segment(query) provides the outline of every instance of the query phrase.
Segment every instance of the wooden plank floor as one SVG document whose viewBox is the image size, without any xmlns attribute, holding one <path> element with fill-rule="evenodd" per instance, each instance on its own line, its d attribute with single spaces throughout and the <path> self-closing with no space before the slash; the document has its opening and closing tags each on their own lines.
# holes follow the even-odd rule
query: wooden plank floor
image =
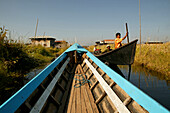
<svg viewBox="0 0 170 113">
<path fill-rule="evenodd" d="M 93 102 L 95 102 L 93 96 L 89 87 L 88 83 L 85 84 L 77 88 L 74 87 L 75 84 L 80 83 L 81 85 L 81 81 L 75 80 L 78 79 L 83 79 L 79 76 L 76 75 L 80 75 L 85 73 L 81 71 L 83 70 L 82 69 L 80 65 L 78 65 L 76 69 L 72 85 L 71 90 L 71 92 L 70 97 L 68 102 L 69 102 L 68 104 L 67 113 L 99 113 L 98 109 L 95 103 Z M 83 75 L 84 77 L 86 76 L 84 75 Z"/>
</svg>

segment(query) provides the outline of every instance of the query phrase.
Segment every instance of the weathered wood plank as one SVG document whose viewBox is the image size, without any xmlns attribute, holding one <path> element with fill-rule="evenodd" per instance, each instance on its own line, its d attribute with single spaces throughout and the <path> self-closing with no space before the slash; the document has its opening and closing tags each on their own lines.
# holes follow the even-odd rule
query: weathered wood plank
<svg viewBox="0 0 170 113">
<path fill-rule="evenodd" d="M 51 98 L 55 105 L 60 105 L 60 102 L 57 100 L 51 95 L 48 96 Z"/>
<path fill-rule="evenodd" d="M 94 102 L 97 104 L 106 96 L 106 92 L 102 92 L 104 93 Z M 117 83 L 113 82 L 109 85 L 111 87 Z"/>
<path fill-rule="evenodd" d="M 71 111 L 70 113 L 76 113 L 76 106 L 77 108 L 76 104 L 76 101 L 77 97 L 76 99 L 77 91 L 74 87 L 73 85 L 72 89 L 74 89 L 74 93 L 72 98 L 73 98 L 72 106 Z M 75 76 L 73 77 L 77 79 L 77 76 Z M 77 83 L 75 79 L 75 85 Z"/>
<path fill-rule="evenodd" d="M 81 98 L 81 94 L 80 89 L 82 87 L 79 87 L 74 90 L 77 90 L 76 98 L 77 96 L 76 101 L 77 99 L 76 104 L 77 107 L 76 108 L 76 113 L 81 113 L 81 100 L 80 102 Z M 80 76 L 77 76 L 77 79 L 81 79 Z M 78 84 L 80 84 L 80 81 L 77 81 Z M 80 68 L 80 65 L 78 65 L 79 67 Z M 80 69 L 78 70 L 80 71 Z"/>
<path fill-rule="evenodd" d="M 84 85 L 86 86 L 86 89 L 85 89 L 87 92 L 89 99 L 91 103 L 91 105 L 93 109 L 94 113 L 99 113 L 98 109 L 95 103 L 94 104 L 94 99 L 92 94 L 89 88 L 89 85 L 88 84 Z"/>
<path fill-rule="evenodd" d="M 80 112 L 85 113 L 87 112 L 87 108 L 85 102 L 83 93 L 84 87 L 85 86 L 81 86 L 81 90 L 80 88 L 81 92 L 81 109 L 82 111 Z"/>
<path fill-rule="evenodd" d="M 65 79 L 67 82 L 68 80 L 68 78 L 64 75 L 60 76 Z"/>
<path fill-rule="evenodd" d="M 66 91 L 63 96 L 61 102 L 61 106 L 59 108 L 58 113 L 63 113 L 64 111 L 65 104 L 68 96 L 69 90 L 66 90 Z M 66 89 L 69 89 L 71 84 L 72 79 L 69 79 L 68 84 Z M 73 70 L 74 70 L 74 69 L 73 68 Z"/>
<path fill-rule="evenodd" d="M 25 105 L 31 110 L 32 107 L 31 106 L 29 103 L 29 101 L 28 103 L 26 100 Z"/>
<path fill-rule="evenodd" d="M 94 113 L 99 113 L 98 109 L 95 103 L 94 104 L 94 99 L 88 84 L 84 84 L 86 85 L 83 87 L 81 87 L 85 90 L 86 90 L 88 96 L 92 107 Z M 80 66 L 81 73 L 84 74 L 83 68 Z M 85 75 L 83 75 L 85 79 L 86 78 L 87 79 Z M 87 109 L 88 109 L 88 108 L 87 107 Z"/>
<path fill-rule="evenodd" d="M 84 90 L 82 90 L 83 92 L 83 94 L 85 102 L 87 109 L 88 113 L 93 113 L 93 109 L 89 99 L 88 96 L 87 91 L 85 90 L 85 86 L 83 86 L 84 88 Z"/>
<path fill-rule="evenodd" d="M 93 90 L 95 86 L 99 83 L 98 79 L 90 88 L 90 90 Z M 106 73 L 103 73 L 101 76 L 103 77 Z"/>
<path fill-rule="evenodd" d="M 98 80 L 100 84 L 103 84 L 101 85 L 111 100 L 112 101 L 119 112 L 124 113 L 122 112 L 130 113 L 130 112 L 126 107 L 115 93 L 110 87 L 104 80 L 101 76 L 96 70 L 90 63 L 87 59 L 84 60 L 89 67 L 92 71 Z"/>
<path fill-rule="evenodd" d="M 74 96 L 75 88 L 74 87 L 75 83 L 75 79 L 74 78 L 72 84 L 71 88 L 71 92 L 70 97 L 68 102 L 69 102 L 67 110 L 67 113 L 71 113 L 72 107 L 73 107 L 72 104 L 73 106 Z M 74 77 L 75 77 L 75 76 L 74 75 Z"/>
<path fill-rule="evenodd" d="M 88 77 L 87 79 L 89 80 L 93 75 L 93 73 L 91 73 Z"/>
<path fill-rule="evenodd" d="M 65 92 L 65 88 L 59 83 L 57 83 L 57 84 L 62 92 Z"/>
<path fill-rule="evenodd" d="M 69 63 L 70 59 L 69 57 L 62 66 L 58 72 L 53 79 L 44 92 L 34 106 L 30 112 L 32 113 L 36 113 L 34 112 L 39 113 L 44 105 L 52 90 L 60 77 L 68 63 Z"/>
<path fill-rule="evenodd" d="M 132 100 L 132 99 L 129 95 L 128 99 L 127 97 L 123 103 L 126 107 Z"/>
</svg>

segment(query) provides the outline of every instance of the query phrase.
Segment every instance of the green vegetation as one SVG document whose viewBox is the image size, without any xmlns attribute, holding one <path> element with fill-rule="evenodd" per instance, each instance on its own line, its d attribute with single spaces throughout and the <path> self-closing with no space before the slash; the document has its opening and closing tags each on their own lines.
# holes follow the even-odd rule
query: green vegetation
<svg viewBox="0 0 170 113">
<path fill-rule="evenodd" d="M 137 45 L 135 59 L 135 61 L 134 65 L 140 65 L 151 70 L 164 74 L 166 79 L 169 80 L 170 80 L 170 42 L 168 42 L 164 44 L 142 44 L 141 47 L 141 54 L 140 51 L 140 45 Z"/>
<path fill-rule="evenodd" d="M 24 45 L 25 44 L 11 42 L 6 36 L 8 30 L 7 30 L 3 27 L 4 28 L 0 28 L 0 93 L 0 105 L 25 84 L 23 83 L 26 75 L 30 70 L 40 66 L 45 65 L 50 62 L 51 62 L 51 60 L 55 58 L 56 54 L 61 50 L 54 48 L 45 48 L 39 45 L 40 46 Z M 61 53 L 62 52 L 58 53 L 61 54 Z"/>
<path fill-rule="evenodd" d="M 15 44 L 9 44 L 5 43 L 7 44 L 1 44 L 0 47 L 0 91 L 2 95 L 0 95 L 0 99 L 1 101 L 6 98 L 3 97 L 10 97 L 13 92 L 15 92 L 24 85 L 23 82 L 26 75 L 25 74 L 29 72 L 32 69 L 46 64 L 50 62 L 54 58 L 57 51 L 58 51 L 57 49 L 49 48 L 45 48 L 41 46 L 27 46 L 14 43 Z"/>
</svg>

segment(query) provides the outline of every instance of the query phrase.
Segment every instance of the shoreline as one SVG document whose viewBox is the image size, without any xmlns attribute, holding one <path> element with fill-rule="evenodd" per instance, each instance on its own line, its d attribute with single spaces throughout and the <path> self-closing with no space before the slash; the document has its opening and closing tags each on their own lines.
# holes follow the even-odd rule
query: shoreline
<svg viewBox="0 0 170 113">
<path fill-rule="evenodd" d="M 134 65 L 138 65 L 143 67 L 151 71 L 155 71 L 156 72 L 164 75 L 166 80 L 170 80 L 170 58 L 169 60 L 170 56 L 170 42 L 166 42 L 168 43 L 160 44 L 142 44 L 141 47 L 141 54 L 140 51 L 140 45 L 137 45 L 135 57 Z"/>
<path fill-rule="evenodd" d="M 163 72 L 155 70 L 146 65 L 136 62 L 135 62 L 131 65 L 134 66 L 140 66 L 141 68 L 145 68 L 146 70 L 160 74 L 162 77 L 163 75 L 164 80 L 168 80 L 169 82 L 170 78 L 170 75 L 169 77 L 167 72 Z"/>
</svg>

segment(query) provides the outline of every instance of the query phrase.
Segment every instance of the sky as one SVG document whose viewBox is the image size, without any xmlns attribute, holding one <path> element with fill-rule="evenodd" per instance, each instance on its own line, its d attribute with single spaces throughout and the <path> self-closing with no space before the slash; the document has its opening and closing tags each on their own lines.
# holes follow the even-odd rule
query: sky
<svg viewBox="0 0 170 113">
<path fill-rule="evenodd" d="M 56 37 L 56 39 L 63 39 L 71 43 L 75 43 L 75 38 L 79 44 L 84 45 L 88 45 L 95 44 L 95 41 L 99 40 L 108 39 L 115 39 L 115 35 L 118 31 L 122 34 L 122 38 L 126 34 L 126 30 L 125 23 L 128 23 L 129 35 L 130 41 L 135 39 L 139 39 L 139 0 L 0 0 L 0 9 L 1 13 L 0 18 L 0 26 L 4 26 L 11 31 L 11 37 L 14 39 L 18 39 L 19 36 L 25 42 L 29 41 L 29 37 L 35 36 L 35 31 L 37 18 L 39 19 L 38 26 L 37 35 L 43 35 L 43 34 Z M 140 0 L 141 6 L 141 28 L 142 42 L 149 41 L 170 41 L 170 0 Z M 124 40 L 124 44 L 128 41 Z"/>
</svg>

